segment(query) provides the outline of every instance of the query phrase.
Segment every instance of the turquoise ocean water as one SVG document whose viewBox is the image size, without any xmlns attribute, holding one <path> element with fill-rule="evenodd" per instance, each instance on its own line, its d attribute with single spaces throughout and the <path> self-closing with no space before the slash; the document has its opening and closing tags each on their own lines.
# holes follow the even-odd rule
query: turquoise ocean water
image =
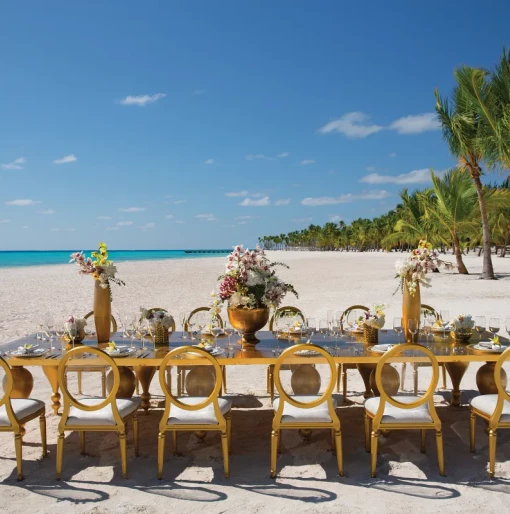
<svg viewBox="0 0 510 514">
<path fill-rule="evenodd" d="M 126 250 L 115 250 L 109 252 L 109 258 L 115 262 L 173 259 L 194 258 L 200 258 L 226 255 L 232 250 Z M 70 259 L 70 255 L 75 250 L 62 250 L 57 251 L 0 251 L 0 268 L 11 267 L 39 266 L 44 265 L 67 264 Z M 86 256 L 90 255 L 90 251 L 85 251 Z"/>
</svg>

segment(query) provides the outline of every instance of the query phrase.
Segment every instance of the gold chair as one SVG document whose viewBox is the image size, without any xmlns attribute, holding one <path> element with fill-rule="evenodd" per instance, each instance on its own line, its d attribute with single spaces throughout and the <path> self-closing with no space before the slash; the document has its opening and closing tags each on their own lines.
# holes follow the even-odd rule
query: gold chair
<svg viewBox="0 0 510 514">
<path fill-rule="evenodd" d="M 439 371 L 438 363 L 433 353 L 424 346 L 411 344 L 405 344 L 396 346 L 384 353 L 377 365 L 375 372 L 375 382 L 381 396 L 368 399 L 365 403 L 365 448 L 367 452 L 371 452 L 371 476 L 376 477 L 377 450 L 378 446 L 378 436 L 380 430 L 408 430 L 412 429 L 421 430 L 421 451 L 425 453 L 426 430 L 435 430 L 440 475 L 444 477 L 444 465 L 443 446 L 441 422 L 437 414 L 434 404 L 434 392 L 436 388 L 439 376 Z M 390 396 L 386 393 L 382 376 L 383 367 L 390 359 L 407 350 L 424 354 L 431 361 L 432 371 L 432 377 L 429 387 L 423 396 Z"/>
<path fill-rule="evenodd" d="M 221 371 L 216 359 L 203 349 L 191 346 L 184 346 L 172 350 L 166 356 L 161 364 L 159 371 L 160 384 L 165 396 L 165 409 L 159 425 L 158 446 L 158 479 L 162 479 L 164 461 L 165 437 L 167 432 L 172 432 L 173 452 L 176 452 L 178 431 L 220 431 L 224 464 L 224 477 L 229 478 L 229 454 L 231 443 L 231 403 L 229 399 L 219 397 L 222 384 Z M 214 377 L 214 388 L 208 397 L 198 396 L 174 397 L 166 379 L 166 370 L 169 361 L 185 353 L 197 354 L 208 360 L 213 369 L 211 373 Z"/>
<path fill-rule="evenodd" d="M 480 395 L 472 399 L 470 403 L 470 451 L 475 453 L 475 438 L 476 420 L 478 416 L 488 423 L 489 447 L 489 474 L 490 478 L 494 477 L 495 470 L 496 452 L 497 430 L 500 428 L 510 428 L 510 396 L 503 385 L 502 378 L 502 367 L 506 361 L 510 358 L 510 348 L 503 352 L 496 363 L 494 371 L 494 378 L 498 392 L 497 394 Z"/>
<path fill-rule="evenodd" d="M 341 391 L 340 390 L 340 382 L 342 382 L 342 401 L 345 403 L 347 399 L 347 370 L 352 369 L 357 369 L 356 364 L 344 363 L 338 364 L 337 385 L 337 392 Z M 339 321 L 341 326 L 343 327 L 343 323 L 345 322 L 348 315 L 353 311 L 360 311 L 360 316 L 362 313 L 361 311 L 367 311 L 370 309 L 368 307 L 361 305 L 354 305 L 349 307 L 342 313 Z"/>
<path fill-rule="evenodd" d="M 430 365 L 427 363 L 413 363 L 413 384 L 414 394 L 416 395 L 418 391 L 418 368 Z M 439 314 L 434 308 L 430 306 L 425 304 L 421 304 L 421 313 L 422 317 L 427 314 L 429 314 L 435 317 L 436 321 L 440 320 L 441 318 Z M 442 389 L 446 391 L 447 387 L 446 368 L 445 363 L 440 363 L 439 365 L 441 369 L 442 381 Z M 401 383 L 400 388 L 404 390 L 405 379 L 406 369 L 406 363 L 404 362 L 402 367 L 401 376 Z"/>
<path fill-rule="evenodd" d="M 295 429 L 330 429 L 332 436 L 332 445 L 336 452 L 339 475 L 343 477 L 343 461 L 341 428 L 340 421 L 336 413 L 336 402 L 332 396 L 336 381 L 336 366 L 333 359 L 329 353 L 321 347 L 309 343 L 300 344 L 287 348 L 276 361 L 274 372 L 275 385 L 279 395 L 274 401 L 273 406 L 275 413 L 272 424 L 271 443 L 271 477 L 276 478 L 277 453 L 280 446 L 281 436 L 281 430 Z M 285 360 L 301 350 L 314 350 L 324 357 L 330 369 L 330 379 L 327 387 L 322 395 L 289 395 L 283 388 L 280 377 L 280 372 Z"/>
<path fill-rule="evenodd" d="M 185 389 L 184 386 L 187 371 L 188 372 L 192 368 L 188 366 L 179 366 L 177 369 L 177 393 L 180 397 Z M 188 317 L 185 321 L 184 326 L 184 332 L 188 332 L 189 328 L 190 321 L 197 313 L 202 312 L 206 312 L 210 311 L 210 307 L 198 307 L 191 312 Z M 225 366 L 221 366 L 223 386 L 223 390 L 226 394 L 227 388 L 226 371 Z M 219 314 L 216 317 L 221 328 L 223 328 L 224 324 L 223 320 Z M 167 376 L 167 380 L 170 385 L 170 376 L 168 371 Z"/>
<path fill-rule="evenodd" d="M 304 324 L 306 320 L 304 315 L 300 309 L 292 306 L 285 306 L 281 307 L 275 311 L 269 322 L 269 331 L 273 332 L 275 322 L 278 317 L 289 315 L 294 315 L 301 318 L 301 319 Z M 272 404 L 274 397 L 274 365 L 270 365 L 267 367 L 266 376 L 267 391 L 270 395 L 270 400 Z M 292 369 L 288 366 L 284 366 L 281 370 L 289 370 Z"/>
<path fill-rule="evenodd" d="M 139 452 L 138 421 L 137 410 L 141 402 L 140 398 L 134 398 L 116 399 L 120 384 L 120 376 L 118 368 L 113 359 L 101 350 L 90 346 L 82 347 L 73 348 L 63 356 L 58 366 L 58 384 L 62 392 L 64 405 L 62 417 L 59 424 L 58 433 L 56 467 L 57 480 L 60 480 L 63 456 L 65 431 L 79 431 L 81 452 L 85 454 L 85 432 L 90 431 L 113 431 L 119 433 L 122 473 L 123 478 L 127 478 L 126 422 L 132 420 L 134 437 L 135 455 L 138 456 Z M 111 368 L 113 376 L 113 386 L 107 398 L 89 398 L 78 401 L 71 395 L 67 387 L 66 372 L 70 360 L 85 353 L 92 354 L 106 362 L 106 366 Z"/>
<path fill-rule="evenodd" d="M 77 373 L 77 380 L 78 394 L 82 395 L 82 372 L 96 372 L 101 374 L 102 396 L 105 397 L 106 395 L 106 377 L 108 369 L 108 366 L 100 367 L 95 367 L 79 366 L 69 371 Z M 117 323 L 113 315 L 111 317 L 111 334 L 115 334 L 117 331 Z M 85 315 L 83 319 L 89 319 L 95 312 L 91 311 Z"/>
<path fill-rule="evenodd" d="M 23 480 L 22 443 L 22 439 L 24 432 L 24 425 L 39 416 L 42 447 L 42 456 L 47 457 L 46 423 L 45 412 L 45 403 L 39 400 L 27 398 L 11 398 L 14 383 L 10 367 L 4 359 L 0 357 L 0 367 L 3 368 L 5 374 L 4 383 L 4 392 L 3 396 L 0 400 L 0 432 L 13 432 L 14 434 L 18 481 Z"/>
</svg>

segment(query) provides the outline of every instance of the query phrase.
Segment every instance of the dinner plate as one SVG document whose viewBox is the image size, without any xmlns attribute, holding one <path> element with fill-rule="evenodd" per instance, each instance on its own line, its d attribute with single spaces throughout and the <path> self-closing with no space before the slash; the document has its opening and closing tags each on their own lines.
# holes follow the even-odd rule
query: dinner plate
<svg viewBox="0 0 510 514">
<path fill-rule="evenodd" d="M 451 327 L 432 327 L 432 332 L 440 333 L 447 332 L 451 331 Z"/>
<path fill-rule="evenodd" d="M 502 345 L 501 344 L 499 348 L 489 348 L 482 346 L 481 347 L 479 343 L 475 344 L 471 344 L 468 346 L 469 348 L 479 352 L 490 353 L 496 353 L 498 354 L 503 352 L 509 347 Z"/>
<path fill-rule="evenodd" d="M 295 352 L 295 355 L 300 356 L 319 356 L 322 354 L 314 350 L 310 350 L 304 349 L 306 350 L 301 350 L 297 352 Z"/>
<path fill-rule="evenodd" d="M 136 352 L 136 348 L 122 347 L 117 347 L 114 349 L 110 349 L 108 348 L 104 350 L 110 357 L 120 358 L 125 357 L 131 356 Z"/>
<path fill-rule="evenodd" d="M 14 357 L 23 358 L 35 358 L 40 357 L 50 351 L 49 349 L 36 348 L 36 349 L 27 352 L 26 350 L 22 349 L 15 350 L 10 352 L 10 355 Z"/>
<path fill-rule="evenodd" d="M 389 344 L 376 344 L 378 345 L 369 346 L 368 348 L 371 352 L 380 353 L 384 353 L 392 348 L 395 345 Z"/>
<path fill-rule="evenodd" d="M 218 356 L 223 354 L 224 353 L 223 349 L 219 348 L 216 348 L 210 345 L 204 346 L 206 347 L 201 347 L 197 345 L 192 345 L 195 347 L 200 348 L 204 350 L 213 356 Z"/>
</svg>

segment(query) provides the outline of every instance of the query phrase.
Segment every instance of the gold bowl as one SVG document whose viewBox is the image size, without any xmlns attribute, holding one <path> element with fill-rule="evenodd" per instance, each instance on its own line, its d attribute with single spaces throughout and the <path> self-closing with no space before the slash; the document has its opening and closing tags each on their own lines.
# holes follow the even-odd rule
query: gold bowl
<svg viewBox="0 0 510 514">
<path fill-rule="evenodd" d="M 451 337 L 456 341 L 462 343 L 468 343 L 472 336 L 472 329 L 469 328 L 467 329 L 452 330 L 450 333 Z"/>
<path fill-rule="evenodd" d="M 247 348 L 254 347 L 259 341 L 255 334 L 259 330 L 263 328 L 269 320 L 270 310 L 266 308 L 249 309 L 228 307 L 228 314 L 229 320 L 233 328 L 237 330 L 243 334 L 241 341 L 243 348 Z"/>
</svg>

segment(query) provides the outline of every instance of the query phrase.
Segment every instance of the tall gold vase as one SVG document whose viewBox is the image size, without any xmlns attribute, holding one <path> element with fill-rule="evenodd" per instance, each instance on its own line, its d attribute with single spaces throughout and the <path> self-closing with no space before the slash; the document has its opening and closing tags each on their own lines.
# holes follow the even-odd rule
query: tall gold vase
<svg viewBox="0 0 510 514">
<path fill-rule="evenodd" d="M 411 295 L 408 288 L 408 279 L 405 279 L 403 290 L 403 303 L 402 318 L 404 337 L 406 342 L 411 343 L 413 336 L 408 328 L 408 321 L 411 319 L 416 320 L 419 328 L 421 313 L 421 302 L 420 287 L 418 283 L 414 295 Z"/>
<path fill-rule="evenodd" d="M 99 281 L 95 280 L 94 299 L 94 319 L 98 344 L 99 343 L 105 343 L 110 341 L 111 325 L 111 309 L 110 292 L 109 288 L 101 288 Z"/>
</svg>

